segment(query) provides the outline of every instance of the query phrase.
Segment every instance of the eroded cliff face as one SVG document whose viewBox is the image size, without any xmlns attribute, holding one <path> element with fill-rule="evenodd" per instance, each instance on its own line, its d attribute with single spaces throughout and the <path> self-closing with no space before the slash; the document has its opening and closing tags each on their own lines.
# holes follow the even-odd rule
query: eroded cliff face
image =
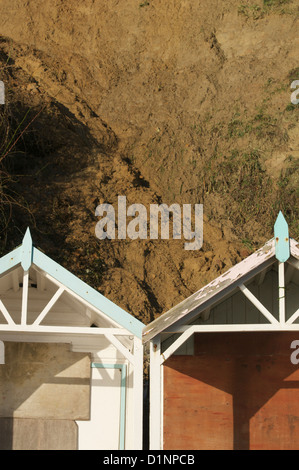
<svg viewBox="0 0 299 470">
<path fill-rule="evenodd" d="M 284 211 L 293 237 L 298 237 L 298 108 L 290 100 L 292 80 L 299 80 L 298 0 L 197 1 L 87 0 L 83 2 L 55 0 L 2 0 L 0 5 L 1 79 L 7 83 L 6 95 L 11 125 L 23 133 L 6 159 L 13 174 L 20 175 L 13 187 L 19 196 L 20 207 L 14 207 L 8 226 L 10 237 L 2 239 L 4 252 L 20 243 L 26 226 L 30 224 L 35 242 L 52 257 L 114 301 L 146 323 L 188 296 L 249 254 L 252 250 L 273 236 L 272 228 L 279 209 Z M 119 194 L 127 197 L 127 204 L 140 203 L 147 207 L 155 203 L 204 204 L 204 243 L 199 251 L 184 251 L 184 240 L 98 240 L 95 235 L 97 204 L 108 203 L 116 205 Z"/>
</svg>

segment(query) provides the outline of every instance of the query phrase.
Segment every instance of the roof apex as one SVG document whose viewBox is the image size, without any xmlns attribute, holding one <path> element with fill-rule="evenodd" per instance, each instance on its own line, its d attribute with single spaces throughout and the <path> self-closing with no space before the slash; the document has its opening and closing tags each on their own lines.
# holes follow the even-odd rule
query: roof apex
<svg viewBox="0 0 299 470">
<path fill-rule="evenodd" d="M 204 308 L 204 305 L 210 302 L 216 301 L 223 292 L 234 288 L 234 286 L 247 278 L 264 269 L 264 267 L 274 263 L 276 255 L 275 250 L 275 239 L 272 238 L 256 251 L 229 269 L 221 275 L 181 302 L 170 309 L 146 326 L 143 330 L 143 341 L 147 342 L 166 329 L 175 324 L 188 316 L 192 316 L 192 312 L 199 308 Z M 290 238 L 290 254 L 295 258 L 299 260 L 299 244 L 294 240 Z"/>
<path fill-rule="evenodd" d="M 28 271 L 32 263 L 33 248 L 32 239 L 29 227 L 28 226 L 22 242 L 22 253 L 21 255 L 22 259 L 21 264 L 24 270 L 24 271 Z"/>
<path fill-rule="evenodd" d="M 29 227 L 28 227 L 23 238 L 22 244 L 14 250 L 0 258 L 0 274 L 4 274 L 21 264 L 22 268 L 26 271 L 33 265 L 45 272 L 61 284 L 75 293 L 85 301 L 131 333 L 140 338 L 142 337 L 142 330 L 145 325 L 142 322 L 107 298 L 95 289 L 91 287 L 79 278 L 50 258 L 37 248 L 33 246 Z"/>
<path fill-rule="evenodd" d="M 275 255 L 279 262 L 284 262 L 290 257 L 290 245 L 288 225 L 281 211 L 280 211 L 274 225 L 275 250 Z"/>
</svg>

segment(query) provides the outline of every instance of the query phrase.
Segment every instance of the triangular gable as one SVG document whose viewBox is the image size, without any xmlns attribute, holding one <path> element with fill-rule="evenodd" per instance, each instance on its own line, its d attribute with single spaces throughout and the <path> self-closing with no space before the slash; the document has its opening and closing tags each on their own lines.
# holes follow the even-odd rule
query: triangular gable
<svg viewBox="0 0 299 470">
<path fill-rule="evenodd" d="M 245 282 L 264 270 L 277 261 L 277 252 L 278 236 L 270 240 L 261 248 L 214 280 L 165 313 L 145 327 L 143 331 L 143 341 L 146 342 L 173 325 L 183 321 L 187 323 L 193 318 L 198 311 L 204 309 L 206 305 L 216 303 L 223 295 L 231 292 L 241 283 Z M 299 270 L 299 265 L 297 266 L 299 259 L 299 244 L 293 239 L 286 240 L 285 236 L 285 241 L 289 247 L 289 262 L 294 262 Z M 284 252 L 279 243 L 279 253 Z"/>
<path fill-rule="evenodd" d="M 141 338 L 144 324 L 135 318 L 127 312 L 108 299 L 100 293 L 43 253 L 38 249 L 32 245 L 32 241 L 29 228 L 27 230 L 21 245 L 0 259 L 0 276 L 3 276 L 21 264 L 25 272 L 30 269 L 31 264 L 50 276 L 90 305 L 94 309 L 98 310 L 120 326 L 139 338 Z"/>
</svg>

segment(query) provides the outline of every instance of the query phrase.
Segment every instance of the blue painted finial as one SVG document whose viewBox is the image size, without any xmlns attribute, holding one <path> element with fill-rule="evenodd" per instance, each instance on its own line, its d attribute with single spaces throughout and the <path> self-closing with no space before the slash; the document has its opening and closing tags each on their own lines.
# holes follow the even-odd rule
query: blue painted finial
<svg viewBox="0 0 299 470">
<path fill-rule="evenodd" d="M 288 225 L 281 211 L 280 211 L 274 225 L 275 250 L 275 254 L 277 259 L 281 262 L 287 261 L 290 256 L 290 247 L 289 234 Z"/>
<path fill-rule="evenodd" d="M 22 246 L 21 264 L 24 270 L 24 271 L 28 271 L 32 263 L 32 252 L 33 254 L 32 245 L 32 240 L 30 231 L 28 226 L 25 235 L 23 239 Z"/>
</svg>

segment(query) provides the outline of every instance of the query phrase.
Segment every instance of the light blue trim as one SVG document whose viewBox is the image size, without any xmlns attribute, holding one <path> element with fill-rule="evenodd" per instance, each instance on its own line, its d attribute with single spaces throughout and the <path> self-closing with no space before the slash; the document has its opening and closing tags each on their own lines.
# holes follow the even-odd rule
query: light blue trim
<svg viewBox="0 0 299 470">
<path fill-rule="evenodd" d="M 277 259 L 281 262 L 285 262 L 289 259 L 290 255 L 290 245 L 288 225 L 281 211 L 280 211 L 275 223 L 274 227 L 275 249 L 275 255 Z"/>
<path fill-rule="evenodd" d="M 28 271 L 32 263 L 32 258 L 33 250 L 31 234 L 29 228 L 27 228 L 22 244 L 22 259 L 21 264 L 24 270 L 24 271 Z"/>
<path fill-rule="evenodd" d="M 121 326 L 125 328 L 137 337 L 141 339 L 142 335 L 142 330 L 145 325 L 141 322 L 125 311 L 91 287 L 47 256 L 36 248 L 34 246 L 33 251 L 33 263 L 38 267 L 45 271 L 62 284 L 77 294 L 83 299 L 108 316 Z"/>
<path fill-rule="evenodd" d="M 125 425 L 126 403 L 126 381 L 127 369 L 126 364 L 109 364 L 95 363 L 91 363 L 91 368 L 116 369 L 120 369 L 121 373 L 121 386 L 120 409 L 120 418 L 119 441 L 119 450 L 125 450 Z"/>
<path fill-rule="evenodd" d="M 78 295 L 97 309 L 134 335 L 141 339 L 142 337 L 142 331 L 145 325 L 140 321 L 108 299 L 100 293 L 88 285 L 66 269 L 61 266 L 32 245 L 32 240 L 29 228 L 27 229 L 21 245 L 0 259 L 0 275 L 6 272 L 17 265 L 21 263 L 24 270 L 27 271 L 33 262 L 38 267 L 49 274 L 55 279 Z"/>
<path fill-rule="evenodd" d="M 22 253 L 22 245 L 21 245 L 9 253 L 0 258 L 0 275 L 3 274 L 16 266 L 21 263 Z"/>
</svg>

